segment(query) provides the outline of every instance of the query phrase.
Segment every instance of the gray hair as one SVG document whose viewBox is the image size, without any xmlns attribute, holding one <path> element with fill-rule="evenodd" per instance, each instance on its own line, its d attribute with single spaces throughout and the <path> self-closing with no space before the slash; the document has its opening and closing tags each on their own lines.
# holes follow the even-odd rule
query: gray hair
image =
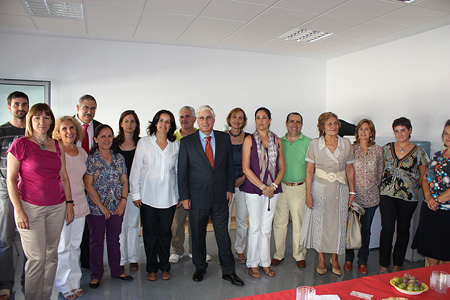
<svg viewBox="0 0 450 300">
<path fill-rule="evenodd" d="M 183 110 L 189 109 L 191 112 L 192 116 L 195 116 L 195 109 L 193 107 L 189 106 L 184 106 L 180 108 L 179 113 Z"/>
<path fill-rule="evenodd" d="M 214 118 L 215 118 L 215 114 L 212 108 L 208 105 L 203 105 L 201 106 L 197 109 L 196 116 L 198 118 L 199 113 L 203 111 L 207 111 L 206 110 L 210 111 Z"/>
<path fill-rule="evenodd" d="M 82 102 L 86 100 L 94 101 L 97 105 L 96 99 L 92 96 L 88 94 L 81 96 L 78 102 L 79 105 L 82 105 Z"/>
</svg>

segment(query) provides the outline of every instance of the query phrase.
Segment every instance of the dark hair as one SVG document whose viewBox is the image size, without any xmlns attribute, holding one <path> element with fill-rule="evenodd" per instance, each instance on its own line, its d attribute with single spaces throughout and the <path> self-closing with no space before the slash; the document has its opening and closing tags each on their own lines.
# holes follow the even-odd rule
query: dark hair
<svg viewBox="0 0 450 300">
<path fill-rule="evenodd" d="M 29 99 L 27 95 L 24 93 L 20 91 L 15 91 L 8 95 L 7 100 L 7 105 L 10 106 L 11 106 L 11 103 L 12 99 L 19 98 L 25 98 L 29 104 Z"/>
<path fill-rule="evenodd" d="M 370 130 L 372 135 L 369 139 L 368 145 L 371 146 L 375 144 L 375 136 L 376 134 L 375 127 L 372 121 L 368 119 L 363 119 L 361 120 L 360 120 L 356 127 L 355 132 L 355 139 L 354 144 L 360 144 L 359 131 L 363 124 L 368 124 Z"/>
<path fill-rule="evenodd" d="M 444 128 L 442 134 L 442 139 L 444 139 L 445 128 L 448 126 L 450 126 L 450 119 L 448 120 L 447 120 L 444 126 Z"/>
<path fill-rule="evenodd" d="M 126 116 L 131 115 L 133 116 L 136 122 L 136 127 L 133 134 L 133 140 L 135 147 L 140 139 L 139 134 L 140 136 L 140 122 L 138 117 L 134 110 L 125 110 L 121 115 L 119 119 L 119 133 L 117 136 L 118 145 L 120 145 L 124 142 L 125 138 L 124 135 L 124 131 L 121 125 L 121 124 Z"/>
<path fill-rule="evenodd" d="M 231 125 L 230 121 L 232 116 L 239 112 L 241 112 L 243 113 L 244 123 L 242 127 L 241 126 L 241 130 L 246 127 L 247 123 L 247 117 L 244 111 L 239 107 L 232 109 L 229 113 L 226 119 L 227 124 L 230 128 L 231 126 Z"/>
<path fill-rule="evenodd" d="M 82 96 L 81 96 L 79 100 L 79 103 L 77 104 L 81 105 L 83 101 L 87 100 L 94 101 L 96 103 L 97 103 L 95 98 L 91 95 L 87 94 Z"/>
<path fill-rule="evenodd" d="M 47 133 L 50 138 L 51 138 L 53 131 L 55 127 L 55 118 L 53 113 L 51 109 L 48 104 L 44 103 L 38 103 L 34 105 L 33 105 L 27 115 L 26 122 L 25 136 L 31 138 L 33 133 L 32 123 L 32 119 L 34 116 L 38 116 L 42 114 L 44 112 L 46 116 L 50 116 L 51 120 L 51 123 L 49 129 Z"/>
<path fill-rule="evenodd" d="M 255 112 L 255 119 L 256 117 L 256 116 L 259 111 L 262 111 L 266 112 L 267 115 L 270 120 L 271 120 L 271 114 L 270 110 L 265 107 L 262 107 L 258 108 Z"/>
<path fill-rule="evenodd" d="M 95 138 L 98 138 L 99 135 L 102 130 L 106 128 L 111 130 L 113 136 L 114 136 L 114 132 L 112 128 L 109 125 L 105 124 L 100 124 L 95 128 L 94 135 Z M 98 143 L 94 141 L 93 145 L 89 152 L 89 154 L 93 154 L 98 148 Z M 116 147 L 112 147 L 112 145 L 111 144 L 111 149 L 112 149 L 114 154 L 116 154 L 118 153 Z"/>
<path fill-rule="evenodd" d="M 399 126 L 403 126 L 407 128 L 408 130 L 412 129 L 411 121 L 407 118 L 405 117 L 402 117 L 395 119 L 392 124 L 392 129 L 394 130 L 395 127 Z M 411 134 L 410 133 L 409 138 L 411 138 Z"/>
<path fill-rule="evenodd" d="M 177 138 L 173 135 L 176 129 L 176 125 L 174 116 L 170 111 L 166 110 L 161 110 L 156 113 L 151 122 L 149 122 L 149 126 L 147 127 L 147 131 L 148 135 L 153 135 L 155 134 L 157 130 L 156 126 L 159 121 L 161 114 L 167 114 L 169 115 L 171 120 L 170 123 L 170 128 L 167 134 L 167 138 L 170 142 L 174 142 Z"/>
<path fill-rule="evenodd" d="M 289 120 L 289 117 L 292 115 L 296 115 L 300 116 L 302 120 L 302 125 L 303 123 L 303 118 L 301 114 L 297 112 L 292 112 L 288 114 L 286 118 L 286 124 Z"/>
</svg>

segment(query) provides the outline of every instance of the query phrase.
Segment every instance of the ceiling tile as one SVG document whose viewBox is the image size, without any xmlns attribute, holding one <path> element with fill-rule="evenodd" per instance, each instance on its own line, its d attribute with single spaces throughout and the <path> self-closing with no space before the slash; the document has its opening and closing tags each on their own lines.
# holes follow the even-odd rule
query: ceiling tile
<svg viewBox="0 0 450 300">
<path fill-rule="evenodd" d="M 199 16 L 192 24 L 189 28 L 189 30 L 207 32 L 214 32 L 218 33 L 231 34 L 241 27 L 246 23 L 242 21 L 236 21 L 219 19 L 200 17 Z"/>
<path fill-rule="evenodd" d="M 29 17 L 28 16 L 24 16 L 5 14 L 0 14 L 0 26 L 3 27 L 12 28 L 25 29 L 32 30 L 36 30 L 36 28 Z"/>
<path fill-rule="evenodd" d="M 245 2 L 249 3 L 258 4 L 266 5 L 270 6 L 278 2 L 280 0 L 236 0 L 240 2 Z"/>
<path fill-rule="evenodd" d="M 327 14 L 346 18 L 357 19 L 367 21 L 386 14 L 404 7 L 404 5 L 392 2 L 388 2 L 377 0 L 352 0 L 347 2 L 336 8 L 331 10 Z"/>
<path fill-rule="evenodd" d="M 255 47 L 256 47 L 268 41 L 267 39 L 248 37 L 238 36 L 233 35 L 233 36 L 227 38 L 220 43 L 221 45 L 232 46 Z"/>
<path fill-rule="evenodd" d="M 173 13 L 178 14 L 197 15 L 201 13 L 205 8 L 211 0 L 162 0 L 164 1 L 158 0 L 147 0 L 147 5 L 144 9 L 158 12 Z"/>
<path fill-rule="evenodd" d="M 405 29 L 404 27 L 393 26 L 389 25 L 371 22 L 367 22 L 352 28 L 348 30 L 341 32 L 342 34 L 364 38 L 376 38 L 399 31 Z"/>
<path fill-rule="evenodd" d="M 259 16 L 253 20 L 253 22 L 265 24 L 295 27 L 309 20 L 318 15 L 318 13 L 308 12 L 283 8 L 271 7 Z"/>
<path fill-rule="evenodd" d="M 117 24 L 112 24 L 93 22 L 88 22 L 88 33 L 94 35 L 98 36 L 99 35 L 105 37 L 126 37 L 130 38 L 133 37 L 136 27 L 131 25 Z"/>
<path fill-rule="evenodd" d="M 290 27 L 271 25 L 264 24 L 250 23 L 235 33 L 235 35 L 240 36 L 244 36 L 262 38 L 266 38 L 270 39 L 275 38 L 287 31 L 291 29 Z"/>
<path fill-rule="evenodd" d="M 450 14 L 449 12 L 434 10 L 410 5 L 402 9 L 381 17 L 374 20 L 374 22 L 386 24 L 390 25 L 406 27 L 410 27 L 425 23 L 430 21 Z"/>
<path fill-rule="evenodd" d="M 272 40 L 259 46 L 257 48 L 270 50 L 279 51 L 288 51 L 297 49 L 306 46 L 305 44 L 302 44 L 298 42 L 285 41 L 281 40 Z"/>
<path fill-rule="evenodd" d="M 251 20 L 268 8 L 268 6 L 264 5 L 233 1 L 225 0 L 213 0 L 209 6 L 202 12 L 201 16 L 208 17 L 224 19 L 243 21 L 249 21 Z"/>
<path fill-rule="evenodd" d="M 134 10 L 118 8 L 111 7 L 91 6 L 90 5 L 85 7 L 86 15 L 86 20 L 90 22 L 105 23 L 121 24 L 130 25 L 137 25 L 141 14 L 141 10 Z"/>
<path fill-rule="evenodd" d="M 128 9 L 135 9 L 142 10 L 146 1 L 147 0 L 125 0 L 127 1 L 121 0 L 84 0 L 84 4 L 89 6 L 90 5 L 119 8 Z"/>
<path fill-rule="evenodd" d="M 369 40 L 367 39 L 357 37 L 349 36 L 338 34 L 336 34 L 323 39 L 316 42 L 318 44 L 328 45 L 342 48 L 351 47 L 365 42 Z"/>
<path fill-rule="evenodd" d="M 450 11 L 450 1 L 448 0 L 423 0 L 417 3 L 412 3 L 412 5 L 422 7 L 433 9 L 441 10 Z"/>
<path fill-rule="evenodd" d="M 329 45 L 314 43 L 302 48 L 299 48 L 299 49 L 295 51 L 299 54 L 315 56 L 322 54 L 323 54 L 331 53 L 337 51 L 344 49 L 342 48 Z"/>
<path fill-rule="evenodd" d="M 181 42 L 185 42 L 197 44 L 201 44 L 207 46 L 212 46 L 217 44 L 225 38 L 226 38 L 227 34 L 220 34 L 209 32 L 204 32 L 191 30 L 187 30 L 189 31 L 184 32 L 182 36 L 178 39 Z"/>
<path fill-rule="evenodd" d="M 310 21 L 300 25 L 301 27 L 306 29 L 322 31 L 332 33 L 338 33 L 351 28 L 362 23 L 362 22 L 358 20 L 338 17 L 334 16 L 326 15 L 322 15 Z"/>
<path fill-rule="evenodd" d="M 194 21 L 196 17 L 191 15 L 185 15 L 162 13 L 149 11 L 145 11 L 142 16 L 142 18 L 139 24 L 139 27 L 143 26 L 144 27 L 159 27 L 173 29 L 185 29 Z"/>
<path fill-rule="evenodd" d="M 183 33 L 184 29 L 159 28 L 153 27 L 146 27 L 140 26 L 136 31 L 134 38 L 147 40 L 155 42 L 172 42 L 177 40 L 179 36 Z"/>
<path fill-rule="evenodd" d="M 295 9 L 314 12 L 323 13 L 348 1 L 349 0 L 319 0 L 321 1 L 315 0 L 282 0 L 274 6 L 281 7 Z"/>
<path fill-rule="evenodd" d="M 4 1 L 0 1 L 0 12 L 3 14 L 8 14 L 17 15 L 28 16 L 28 14 L 20 2 L 20 0 L 7 0 L 9 1 L 2 0 Z"/>
<path fill-rule="evenodd" d="M 32 17 L 33 21 L 36 25 L 39 31 L 45 31 L 63 33 L 69 33 L 86 34 L 86 29 L 85 22 L 78 20 L 72 20 L 52 18 L 36 17 Z"/>
</svg>

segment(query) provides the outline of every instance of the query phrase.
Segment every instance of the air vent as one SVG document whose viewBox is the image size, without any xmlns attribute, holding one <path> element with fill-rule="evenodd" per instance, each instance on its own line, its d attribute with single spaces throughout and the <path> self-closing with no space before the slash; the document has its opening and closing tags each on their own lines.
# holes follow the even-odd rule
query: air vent
<svg viewBox="0 0 450 300">
<path fill-rule="evenodd" d="M 32 16 L 54 18 L 72 19 L 79 20 L 84 20 L 83 4 L 60 2 L 48 1 L 44 0 L 36 1 L 38 0 L 32 1 L 22 0 L 25 6 L 29 12 Z"/>
</svg>

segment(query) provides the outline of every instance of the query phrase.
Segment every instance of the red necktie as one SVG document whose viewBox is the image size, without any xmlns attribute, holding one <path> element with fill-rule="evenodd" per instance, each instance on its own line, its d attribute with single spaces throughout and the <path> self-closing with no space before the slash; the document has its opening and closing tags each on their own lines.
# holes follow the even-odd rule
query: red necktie
<svg viewBox="0 0 450 300">
<path fill-rule="evenodd" d="M 212 167 L 214 166 L 213 151 L 210 143 L 211 137 L 212 136 L 205 137 L 207 142 L 205 148 L 205 152 L 208 159 Z"/>
<path fill-rule="evenodd" d="M 84 128 L 84 138 L 82 142 L 82 148 L 87 152 L 85 153 L 89 153 L 89 141 L 88 128 L 89 124 L 83 124 Z"/>
</svg>

